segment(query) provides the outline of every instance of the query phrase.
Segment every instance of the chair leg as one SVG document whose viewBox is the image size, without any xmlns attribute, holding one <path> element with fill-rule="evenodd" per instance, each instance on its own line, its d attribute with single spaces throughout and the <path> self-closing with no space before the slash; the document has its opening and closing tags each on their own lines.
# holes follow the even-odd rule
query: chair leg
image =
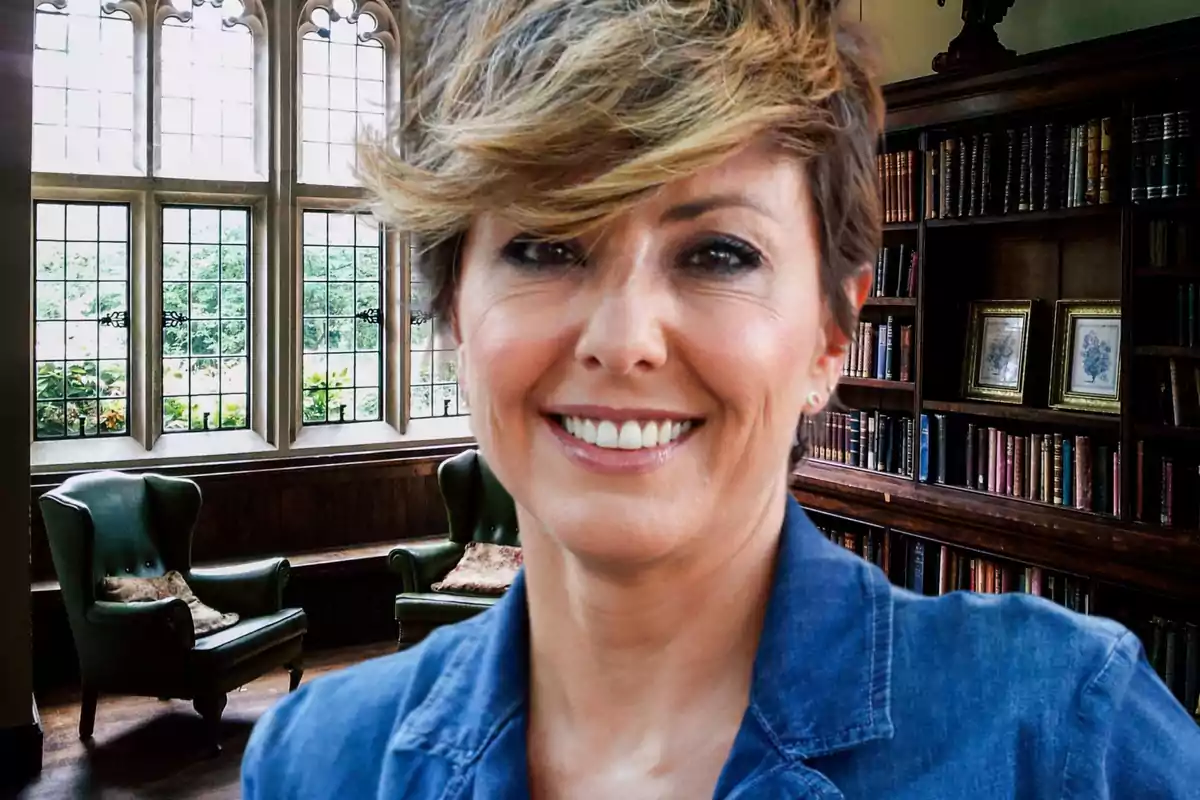
<svg viewBox="0 0 1200 800">
<path fill-rule="evenodd" d="M 193 704 L 196 711 L 203 718 L 212 748 L 213 756 L 221 752 L 220 735 L 220 719 L 227 702 L 227 697 L 225 693 L 215 693 L 198 696 L 194 699 Z"/>
<path fill-rule="evenodd" d="M 81 711 L 79 725 L 79 739 L 86 741 L 92 738 L 98 698 L 98 691 L 85 686 L 82 692 Z"/>
<path fill-rule="evenodd" d="M 285 666 L 289 674 L 289 693 L 295 691 L 299 686 L 303 676 L 304 672 L 303 662 L 301 657 L 297 657 L 296 659 Z"/>
</svg>

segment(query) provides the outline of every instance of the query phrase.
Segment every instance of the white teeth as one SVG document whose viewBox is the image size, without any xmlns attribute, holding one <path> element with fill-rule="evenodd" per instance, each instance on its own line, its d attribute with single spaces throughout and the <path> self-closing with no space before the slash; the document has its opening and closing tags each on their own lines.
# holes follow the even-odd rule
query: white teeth
<svg viewBox="0 0 1200 800">
<path fill-rule="evenodd" d="M 633 450 L 642 448 L 642 430 L 640 424 L 631 420 L 627 420 L 621 426 L 618 441 L 618 447 L 621 449 Z"/>
<path fill-rule="evenodd" d="M 619 424 L 613 421 L 573 417 L 563 417 L 562 422 L 563 428 L 574 437 L 603 448 L 633 450 L 664 446 L 685 433 L 692 427 L 691 421 L 652 420 L 648 421 L 627 420 Z"/>
<path fill-rule="evenodd" d="M 599 422 L 596 426 L 596 438 L 595 443 L 598 447 L 615 449 L 619 446 L 617 425 L 610 421 L 605 420 Z"/>
<path fill-rule="evenodd" d="M 640 434 L 640 447 L 646 448 L 658 446 L 658 422 L 651 421 L 646 423 L 641 427 Z"/>
</svg>

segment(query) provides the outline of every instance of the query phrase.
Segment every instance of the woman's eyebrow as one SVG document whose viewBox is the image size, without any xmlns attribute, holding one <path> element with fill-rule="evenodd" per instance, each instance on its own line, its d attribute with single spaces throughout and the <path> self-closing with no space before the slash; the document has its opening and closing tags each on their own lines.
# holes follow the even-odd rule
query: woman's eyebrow
<svg viewBox="0 0 1200 800">
<path fill-rule="evenodd" d="M 676 205 L 666 210 L 661 217 L 661 222 L 675 222 L 691 220 L 716 209 L 728 207 L 739 207 L 746 208 L 771 219 L 775 219 L 774 215 L 749 197 L 741 194 L 732 193 L 716 195 Z"/>
</svg>

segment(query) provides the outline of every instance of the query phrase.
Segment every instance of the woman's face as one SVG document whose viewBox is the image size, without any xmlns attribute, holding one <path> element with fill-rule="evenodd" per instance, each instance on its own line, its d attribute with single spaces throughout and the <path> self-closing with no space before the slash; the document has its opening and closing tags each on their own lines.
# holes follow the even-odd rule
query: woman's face
<svg viewBox="0 0 1200 800">
<path fill-rule="evenodd" d="M 619 570 L 668 560 L 746 528 L 780 497 L 797 421 L 815 392 L 823 404 L 840 371 L 845 340 L 832 322 L 819 288 L 819 248 L 802 166 L 761 146 L 743 150 L 718 166 L 664 188 L 595 235 L 579 241 L 539 244 L 497 215 L 478 218 L 467 235 L 455 308 L 455 330 L 460 342 L 460 378 L 472 409 L 472 425 L 483 453 L 522 511 L 522 537 L 542 531 L 576 556 Z"/>
</svg>

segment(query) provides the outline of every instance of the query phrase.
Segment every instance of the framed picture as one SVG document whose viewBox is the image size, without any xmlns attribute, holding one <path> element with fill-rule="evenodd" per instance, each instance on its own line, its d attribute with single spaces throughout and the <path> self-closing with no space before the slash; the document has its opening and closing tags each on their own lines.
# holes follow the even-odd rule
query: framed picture
<svg viewBox="0 0 1200 800">
<path fill-rule="evenodd" d="M 963 393 L 966 398 L 1019 404 L 1023 402 L 1029 330 L 1033 301 L 990 301 L 972 303 L 970 309 L 966 358 L 964 369 Z"/>
<path fill-rule="evenodd" d="M 1116 414 L 1120 411 L 1121 315 L 1119 301 L 1086 301 L 1060 300 L 1056 305 L 1053 360 L 1049 404 L 1053 408 Z"/>
</svg>

